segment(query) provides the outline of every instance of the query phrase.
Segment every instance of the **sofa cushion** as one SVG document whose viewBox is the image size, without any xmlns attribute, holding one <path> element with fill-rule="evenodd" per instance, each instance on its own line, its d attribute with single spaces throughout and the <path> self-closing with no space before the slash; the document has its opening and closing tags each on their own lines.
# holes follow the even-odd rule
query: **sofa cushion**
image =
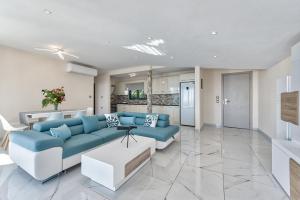
<svg viewBox="0 0 300 200">
<path fill-rule="evenodd" d="M 125 135 L 126 133 L 126 131 L 124 130 L 117 130 L 117 128 L 115 127 L 111 128 L 105 128 L 92 133 L 91 134 L 96 136 L 100 138 L 103 142 L 107 142 L 117 138 Z"/>
<path fill-rule="evenodd" d="M 160 127 L 153 128 L 151 127 L 138 126 L 136 129 L 131 130 L 131 133 L 137 135 L 153 138 L 159 141 L 163 141 L 164 142 L 166 141 L 173 136 L 179 131 L 179 127 L 177 126 L 170 125 L 170 126 L 164 128 Z"/>
<path fill-rule="evenodd" d="M 50 132 L 53 137 L 59 138 L 65 141 L 65 140 L 69 139 L 72 135 L 71 131 L 68 126 L 64 124 L 64 125 L 61 126 L 57 128 L 52 128 L 51 127 Z"/>
<path fill-rule="evenodd" d="M 135 125 L 135 117 L 125 117 L 121 116 L 120 118 L 119 116 L 119 120 L 122 125 Z"/>
<path fill-rule="evenodd" d="M 155 126 L 160 127 L 168 127 L 170 125 L 169 121 L 158 120 L 157 123 L 157 125 Z"/>
<path fill-rule="evenodd" d="M 29 150 L 36 152 L 42 151 L 51 148 L 58 147 L 62 147 L 64 143 L 62 139 L 56 138 L 52 136 L 38 132 L 34 131 L 24 131 L 22 132 L 13 132 L 9 135 L 10 141 L 23 147 Z"/>
<path fill-rule="evenodd" d="M 95 147 L 99 145 L 103 144 L 102 139 L 94 135 L 90 134 L 80 134 L 78 135 L 73 136 L 63 144 L 63 158 L 65 158 L 73 155 L 87 150 Z"/>
<path fill-rule="evenodd" d="M 80 119 L 81 119 L 83 123 L 84 133 L 89 133 L 99 130 L 98 117 L 96 116 L 81 116 Z"/>
<path fill-rule="evenodd" d="M 105 114 L 107 125 L 109 128 L 119 126 L 120 124 L 120 122 L 117 114 L 116 113 L 112 113 L 110 114 Z"/>
<path fill-rule="evenodd" d="M 41 132 L 48 131 L 51 129 L 49 128 L 56 128 L 64 124 L 66 124 L 68 127 L 73 126 L 80 125 L 82 124 L 82 120 L 77 118 L 69 118 L 71 119 L 57 120 L 47 121 L 35 123 L 33 126 L 33 130 Z"/>
<path fill-rule="evenodd" d="M 145 119 L 144 126 L 146 127 L 150 127 L 155 128 L 158 120 L 158 114 L 147 114 Z"/>
<path fill-rule="evenodd" d="M 69 127 L 71 131 L 72 136 L 80 134 L 83 134 L 84 132 L 84 130 L 83 125 L 78 125 L 74 126 L 71 126 Z"/>
<path fill-rule="evenodd" d="M 132 117 L 140 118 L 144 118 L 145 121 L 146 115 L 149 113 L 145 113 L 131 112 L 122 112 L 118 113 L 119 116 Z M 169 115 L 167 114 L 154 113 L 159 115 L 158 120 L 167 121 L 169 121 Z"/>
</svg>

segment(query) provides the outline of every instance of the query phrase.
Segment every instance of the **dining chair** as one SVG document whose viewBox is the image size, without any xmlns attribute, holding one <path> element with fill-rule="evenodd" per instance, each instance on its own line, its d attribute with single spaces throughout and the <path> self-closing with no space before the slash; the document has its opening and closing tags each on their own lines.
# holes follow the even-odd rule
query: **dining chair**
<svg viewBox="0 0 300 200">
<path fill-rule="evenodd" d="M 20 124 L 18 125 L 14 125 L 10 124 L 0 113 L 0 121 L 2 125 L 2 127 L 5 132 L 5 134 L 2 140 L 1 145 L 5 150 L 7 150 L 9 142 L 9 136 L 10 132 L 15 131 L 23 131 L 28 128 L 28 126 Z"/>
</svg>

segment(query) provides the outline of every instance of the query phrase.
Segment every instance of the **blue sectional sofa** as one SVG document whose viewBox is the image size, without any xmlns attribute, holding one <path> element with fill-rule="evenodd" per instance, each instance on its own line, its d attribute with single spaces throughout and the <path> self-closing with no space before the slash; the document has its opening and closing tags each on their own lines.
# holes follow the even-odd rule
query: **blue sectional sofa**
<svg viewBox="0 0 300 200">
<path fill-rule="evenodd" d="M 120 137 L 124 136 L 126 132 L 122 130 L 117 130 L 117 127 L 109 128 L 107 126 L 105 115 L 93 116 L 98 119 L 97 130 L 90 133 L 85 133 L 82 120 L 78 118 L 40 122 L 33 125 L 33 130 L 22 132 L 14 132 L 10 134 L 9 154 L 12 160 L 36 179 L 39 180 L 45 180 L 62 171 L 79 163 L 83 153 Z M 156 148 L 162 149 L 172 143 L 179 134 L 179 126 L 169 125 L 169 116 L 165 114 L 160 114 L 158 120 L 157 127 L 153 128 L 143 126 L 146 117 L 146 113 L 141 113 L 121 112 L 116 114 L 120 117 L 134 117 L 134 121 L 137 128 L 132 130 L 132 134 L 153 138 L 157 141 Z M 59 138 L 53 137 L 50 133 L 50 128 L 56 128 L 65 124 L 70 128 L 72 136 L 65 141 Z"/>
</svg>

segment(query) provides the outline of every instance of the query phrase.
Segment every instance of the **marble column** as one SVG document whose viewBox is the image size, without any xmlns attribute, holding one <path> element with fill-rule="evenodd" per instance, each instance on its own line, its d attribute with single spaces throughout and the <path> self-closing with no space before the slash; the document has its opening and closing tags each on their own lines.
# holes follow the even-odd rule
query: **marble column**
<svg viewBox="0 0 300 200">
<path fill-rule="evenodd" d="M 147 76 L 147 111 L 148 113 L 152 113 L 152 70 L 149 70 Z"/>
</svg>

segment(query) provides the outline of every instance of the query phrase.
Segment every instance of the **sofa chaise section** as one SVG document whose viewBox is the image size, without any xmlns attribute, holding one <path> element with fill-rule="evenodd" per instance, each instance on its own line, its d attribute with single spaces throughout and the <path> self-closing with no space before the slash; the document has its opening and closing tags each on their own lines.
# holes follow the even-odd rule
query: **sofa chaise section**
<svg viewBox="0 0 300 200">
<path fill-rule="evenodd" d="M 156 148 L 159 149 L 163 149 L 170 145 L 173 141 L 179 137 L 179 126 L 170 125 L 169 119 L 169 115 L 165 114 L 159 114 L 159 115 L 156 128 L 149 127 L 145 127 L 143 126 L 146 118 L 147 113 L 124 112 L 123 112 L 119 112 L 118 115 L 119 117 L 123 116 L 128 117 L 135 117 L 135 125 L 137 125 L 137 128 L 132 130 L 131 132 L 132 134 L 147 137 L 154 138 L 156 141 Z"/>
<path fill-rule="evenodd" d="M 11 158 L 16 164 L 22 168 L 36 179 L 42 181 L 49 178 L 62 171 L 62 161 L 63 145 L 63 141 L 60 139 L 52 137 L 51 136 L 34 131 L 27 131 L 23 132 L 15 132 L 10 135 L 9 154 Z"/>
</svg>

